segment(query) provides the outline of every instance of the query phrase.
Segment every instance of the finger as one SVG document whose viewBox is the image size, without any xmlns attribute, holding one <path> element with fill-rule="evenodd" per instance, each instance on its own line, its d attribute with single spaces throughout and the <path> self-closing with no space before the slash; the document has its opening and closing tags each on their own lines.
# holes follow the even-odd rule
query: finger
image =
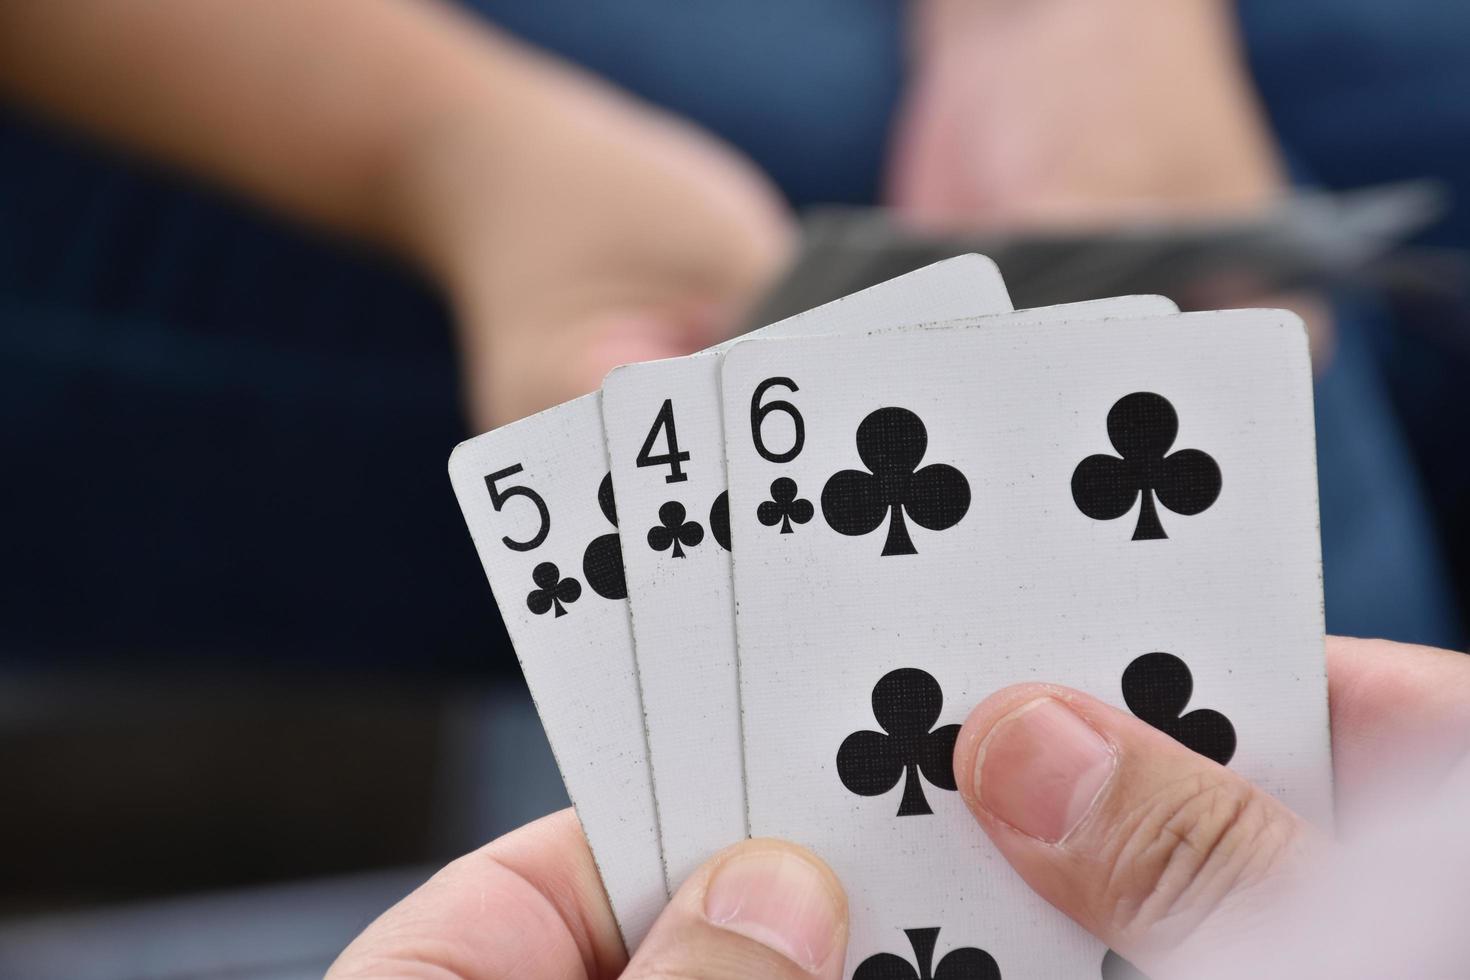
<svg viewBox="0 0 1470 980">
<path fill-rule="evenodd" d="M 1233 773 L 1133 717 L 1079 692 L 1029 683 L 1005 689 L 978 705 L 963 726 L 955 752 L 955 773 L 962 795 L 989 837 L 1032 888 L 1118 952 L 1154 976 L 1193 975 L 1201 962 L 1251 928 L 1245 917 L 1269 905 L 1267 885 L 1295 866 L 1316 835 L 1286 807 Z"/>
<path fill-rule="evenodd" d="M 835 980 L 842 976 L 847 936 L 846 898 L 835 876 L 819 859 L 792 844 L 766 839 L 743 841 L 710 860 L 683 885 L 636 953 L 623 980 L 677 977 L 705 980 L 743 980 L 748 977 Z"/>
<path fill-rule="evenodd" d="M 580 826 L 570 808 L 541 819 L 455 861 L 377 919 L 339 957 L 327 974 L 329 980 L 418 977 L 471 979 L 513 976 L 530 980 L 614 977 L 625 961 L 622 943 Z"/>
<path fill-rule="evenodd" d="M 1441 778 L 1470 753 L 1470 656 L 1456 652 L 1386 641 L 1328 637 L 1327 655 L 1335 782 L 1340 811 L 1346 818 L 1374 801 L 1438 785 Z"/>
</svg>

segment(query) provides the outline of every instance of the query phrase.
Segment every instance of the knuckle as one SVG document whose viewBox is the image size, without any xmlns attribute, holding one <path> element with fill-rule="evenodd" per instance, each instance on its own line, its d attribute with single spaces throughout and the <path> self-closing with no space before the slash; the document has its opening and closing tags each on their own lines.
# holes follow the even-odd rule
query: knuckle
<svg viewBox="0 0 1470 980">
<path fill-rule="evenodd" d="M 1272 801 L 1241 780 L 1223 771 L 1193 774 L 1165 784 L 1118 822 L 1102 854 L 1109 869 L 1095 908 L 1108 910 L 1110 934 L 1125 938 L 1131 945 L 1163 950 L 1174 949 L 1208 922 L 1216 922 L 1240 904 L 1241 897 L 1272 875 L 1295 836 L 1295 823 Z"/>
</svg>

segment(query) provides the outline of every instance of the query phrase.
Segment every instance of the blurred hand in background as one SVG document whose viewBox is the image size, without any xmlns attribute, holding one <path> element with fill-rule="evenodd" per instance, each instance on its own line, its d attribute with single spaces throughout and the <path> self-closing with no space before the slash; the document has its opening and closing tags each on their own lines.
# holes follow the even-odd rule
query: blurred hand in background
<svg viewBox="0 0 1470 980">
<path fill-rule="evenodd" d="M 445 121 L 413 149 L 410 186 L 412 250 L 448 290 L 460 325 L 464 373 L 472 420 L 483 429 L 596 389 L 616 365 L 688 354 L 726 338 L 788 257 L 793 231 L 778 194 L 743 156 L 692 125 L 642 104 L 579 70 L 502 40 L 492 46 L 504 81 L 485 87 L 484 104 Z"/>
<path fill-rule="evenodd" d="M 780 195 L 746 158 L 714 137 L 440 2 L 324 0 L 314 3 L 161 0 L 144 6 L 78 0 L 63 5 L 17 4 L 0 11 L 0 86 L 24 101 L 143 151 L 218 179 L 293 215 L 397 249 L 442 287 L 459 322 L 467 403 L 475 427 L 497 425 L 593 389 L 617 364 L 685 354 L 723 339 L 787 261 L 794 234 Z M 1239 51 L 1233 10 L 1225 0 L 1055 0 L 1039 4 L 962 0 L 916 0 L 911 6 L 912 71 L 889 152 L 888 200 L 912 224 L 929 231 L 1025 231 L 1052 225 L 1104 224 L 1143 217 L 1219 217 L 1263 206 L 1283 187 L 1283 168 Z"/>
<path fill-rule="evenodd" d="M 1000 0 L 916 0 L 910 8 L 912 72 L 890 150 L 887 198 L 902 219 L 919 230 L 937 232 L 1063 230 L 1151 220 L 1231 219 L 1263 209 L 1287 187 L 1283 161 L 1245 64 L 1231 0 L 1050 0 L 1039 4 Z M 1331 314 L 1324 300 L 1312 294 L 1264 295 L 1253 284 L 1231 277 L 1201 285 L 1196 295 L 1173 297 L 1189 310 L 1246 304 L 1290 308 L 1308 323 L 1315 363 L 1325 365 L 1331 344 Z"/>
<path fill-rule="evenodd" d="M 596 388 L 606 371 L 623 362 L 686 354 L 722 339 L 785 259 L 791 232 L 779 196 L 734 149 L 548 56 L 540 55 L 446 5 L 398 0 L 325 0 L 303 5 L 284 0 L 167 0 L 141 5 L 79 0 L 65 4 L 11 4 L 0 10 L 0 91 L 102 135 L 226 183 L 295 216 L 399 250 L 445 290 L 460 322 L 468 407 L 478 428 L 502 423 Z"/>
<path fill-rule="evenodd" d="M 1229 216 L 1261 206 L 1284 187 L 1282 166 L 1239 48 L 1232 5 L 1225 0 L 1050 0 L 1038 4 L 985 0 L 919 0 L 910 7 L 912 75 L 891 149 L 888 199 L 910 223 L 929 231 L 1006 230 L 1052 225 L 1106 225 L 1119 219 Z"/>
</svg>

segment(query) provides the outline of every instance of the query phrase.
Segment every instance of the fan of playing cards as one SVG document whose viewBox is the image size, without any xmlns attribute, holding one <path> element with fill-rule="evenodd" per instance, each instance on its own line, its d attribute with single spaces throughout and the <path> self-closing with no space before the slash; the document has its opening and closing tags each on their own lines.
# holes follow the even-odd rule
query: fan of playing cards
<svg viewBox="0 0 1470 980">
<path fill-rule="evenodd" d="M 1013 312 L 995 264 L 973 254 L 934 264 L 689 357 L 618 368 L 598 392 L 465 442 L 450 458 L 450 476 L 628 946 L 634 948 L 682 878 L 718 849 L 745 836 L 780 836 L 811 848 L 835 869 L 850 896 L 849 976 L 862 980 L 1106 977 L 1116 963 L 1096 941 L 1031 892 L 992 847 L 957 795 L 951 760 L 960 723 L 973 705 L 1003 685 L 1030 680 L 1060 681 L 1106 699 L 1253 781 L 1314 821 L 1330 821 L 1331 792 L 1310 358 L 1303 326 L 1291 313 L 1263 310 L 1184 314 L 1162 297 L 1137 296 Z"/>
</svg>

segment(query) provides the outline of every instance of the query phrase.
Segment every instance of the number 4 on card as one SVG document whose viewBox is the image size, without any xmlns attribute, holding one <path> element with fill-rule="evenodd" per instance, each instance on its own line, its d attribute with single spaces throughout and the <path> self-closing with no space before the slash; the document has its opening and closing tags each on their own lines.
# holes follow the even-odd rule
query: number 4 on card
<svg viewBox="0 0 1470 980">
<path fill-rule="evenodd" d="M 669 484 L 687 481 L 688 477 L 682 470 L 681 464 L 690 460 L 690 452 L 679 450 L 673 409 L 672 399 L 665 399 L 636 457 L 637 467 L 669 466 L 670 471 L 664 481 Z M 665 432 L 667 452 L 656 456 L 650 454 L 661 429 Z"/>
</svg>

